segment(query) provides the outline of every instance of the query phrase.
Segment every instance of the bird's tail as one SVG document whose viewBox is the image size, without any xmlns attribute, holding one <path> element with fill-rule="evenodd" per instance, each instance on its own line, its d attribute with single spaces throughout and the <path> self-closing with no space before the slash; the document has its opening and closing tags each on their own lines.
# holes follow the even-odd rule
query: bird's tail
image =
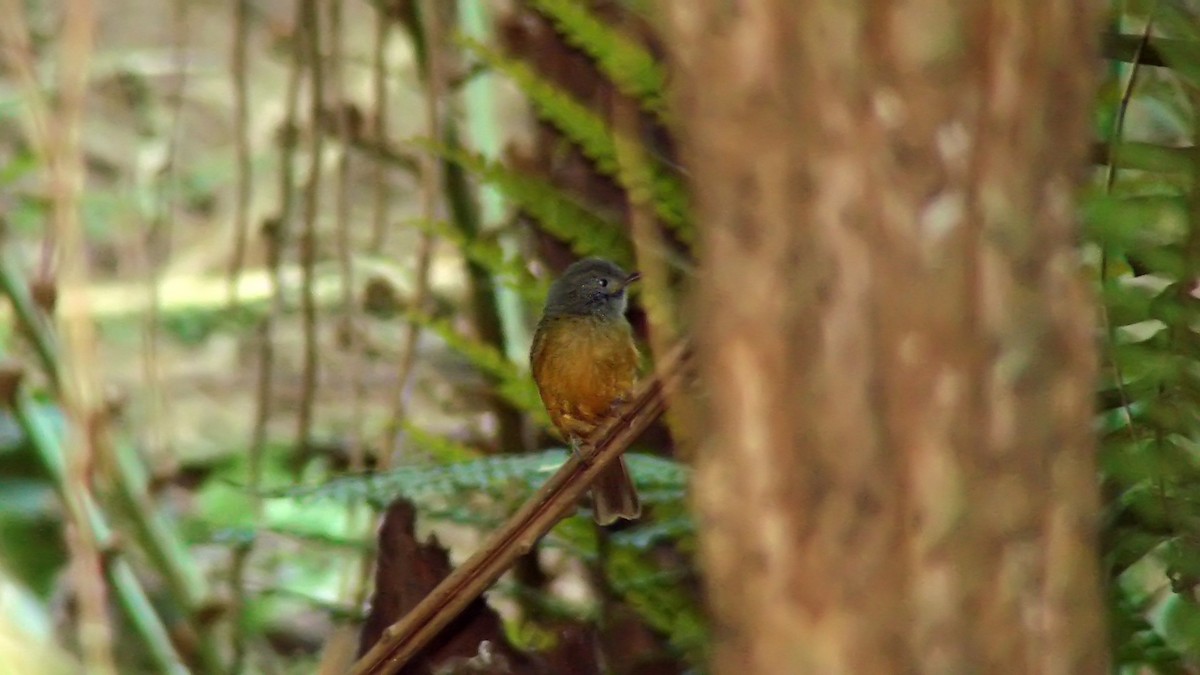
<svg viewBox="0 0 1200 675">
<path fill-rule="evenodd" d="M 599 525 L 609 525 L 620 519 L 634 520 L 641 515 L 640 499 L 623 457 L 619 457 L 614 464 L 599 474 L 592 487 L 594 519 Z"/>
</svg>

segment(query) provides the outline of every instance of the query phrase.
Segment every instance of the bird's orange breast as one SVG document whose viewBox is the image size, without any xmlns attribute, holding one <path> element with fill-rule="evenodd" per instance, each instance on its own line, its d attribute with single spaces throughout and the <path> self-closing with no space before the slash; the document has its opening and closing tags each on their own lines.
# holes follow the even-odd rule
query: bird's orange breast
<svg viewBox="0 0 1200 675">
<path fill-rule="evenodd" d="M 625 320 L 616 321 L 596 319 L 589 317 L 554 317 L 541 321 L 536 332 L 531 357 L 531 367 L 544 404 L 555 426 L 567 436 L 585 436 L 607 416 L 616 402 L 627 397 L 633 388 L 637 372 L 638 356 L 629 324 Z"/>
</svg>

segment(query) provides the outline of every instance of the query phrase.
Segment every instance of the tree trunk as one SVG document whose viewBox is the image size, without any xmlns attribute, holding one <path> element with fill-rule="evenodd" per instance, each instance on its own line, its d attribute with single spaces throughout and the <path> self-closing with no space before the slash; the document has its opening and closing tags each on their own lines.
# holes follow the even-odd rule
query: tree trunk
<svg viewBox="0 0 1200 675">
<path fill-rule="evenodd" d="M 1092 304 L 1079 271 L 1074 204 L 1084 165 L 1096 54 L 1096 3 L 1085 0 L 675 0 L 670 9 L 684 139 L 704 234 L 697 312 L 701 369 L 711 392 L 708 443 L 698 451 L 695 499 L 715 628 L 714 672 L 734 674 L 1015 673 L 1105 673 L 1107 660 L 1095 537 L 1097 505 L 1091 420 L 1095 360 Z"/>
</svg>

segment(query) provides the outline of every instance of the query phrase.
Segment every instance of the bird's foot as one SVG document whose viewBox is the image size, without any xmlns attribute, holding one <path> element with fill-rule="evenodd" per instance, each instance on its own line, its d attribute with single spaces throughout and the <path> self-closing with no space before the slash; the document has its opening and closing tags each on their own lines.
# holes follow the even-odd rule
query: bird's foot
<svg viewBox="0 0 1200 675">
<path fill-rule="evenodd" d="M 571 438 L 570 443 L 572 454 L 579 459 L 582 464 L 587 465 L 591 464 L 591 450 L 593 450 L 589 445 L 586 449 L 583 443 L 577 438 Z"/>
</svg>

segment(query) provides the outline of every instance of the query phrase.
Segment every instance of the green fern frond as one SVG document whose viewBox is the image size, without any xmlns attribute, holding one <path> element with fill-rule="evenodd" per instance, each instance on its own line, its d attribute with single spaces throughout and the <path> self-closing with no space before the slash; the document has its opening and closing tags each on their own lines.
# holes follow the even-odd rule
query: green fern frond
<svg viewBox="0 0 1200 675">
<path fill-rule="evenodd" d="M 662 494 L 662 498 L 651 501 L 671 501 L 683 498 L 690 476 L 690 469 L 685 465 L 666 458 L 638 453 L 628 453 L 626 457 L 629 468 L 640 490 L 649 493 Z"/>
<path fill-rule="evenodd" d="M 546 426 L 550 423 L 535 385 L 529 374 L 508 358 L 496 347 L 474 338 L 462 335 L 446 320 L 436 319 L 417 312 L 408 312 L 407 319 L 441 338 L 449 348 L 464 357 L 475 367 L 495 381 L 496 393 L 516 408 L 534 416 L 541 425 Z"/>
<path fill-rule="evenodd" d="M 650 625 L 667 636 L 672 647 L 692 663 L 701 663 L 708 638 L 702 611 L 681 577 L 682 570 L 664 571 L 649 553 L 649 548 L 665 539 L 677 540 L 674 534 L 689 540 L 693 528 L 689 518 L 681 509 L 678 517 L 667 516 L 666 520 L 637 525 L 631 529 L 615 534 L 606 559 L 606 575 L 613 587 Z M 563 520 L 555 527 L 545 543 L 585 560 L 595 561 L 597 554 L 596 526 L 589 520 L 579 516 Z M 687 473 L 681 470 L 662 474 L 667 482 L 685 478 Z M 674 504 L 661 504 L 655 506 L 655 515 L 671 508 Z M 640 489 L 648 486 L 635 469 L 634 474 Z M 638 456 L 630 459 L 662 460 Z"/>
<path fill-rule="evenodd" d="M 665 540 L 690 540 L 694 534 L 694 525 L 683 501 L 690 476 L 690 467 L 658 456 L 630 452 L 625 455 L 631 475 L 644 502 L 654 506 L 654 520 L 614 534 L 611 540 L 617 545 L 638 550 L 646 550 Z M 594 524 L 588 518 L 565 519 L 556 526 L 547 542 L 585 560 L 595 560 L 597 549 Z"/>
<path fill-rule="evenodd" d="M 371 541 L 365 539 L 340 536 L 323 532 L 300 529 L 292 526 L 269 525 L 259 528 L 261 531 L 268 532 L 290 539 L 318 545 L 327 548 L 357 551 L 366 551 L 374 549 Z"/>
<path fill-rule="evenodd" d="M 329 500 L 348 503 L 359 502 L 385 503 L 401 495 L 421 503 L 431 500 L 477 493 L 501 493 L 516 483 L 530 491 L 537 489 L 566 459 L 565 451 L 548 451 L 534 454 L 488 456 L 468 461 L 443 465 L 429 464 L 406 466 L 380 473 L 347 475 L 316 485 L 290 487 L 264 492 L 265 496 L 272 498 L 288 498 L 302 501 Z"/>
<path fill-rule="evenodd" d="M 451 464 L 472 461 L 480 457 L 480 452 L 470 447 L 452 440 L 444 436 L 431 433 L 406 420 L 401 423 L 401 428 L 407 435 L 407 440 L 430 455 L 433 460 L 440 464 Z"/>
<path fill-rule="evenodd" d="M 544 540 L 544 545 L 564 551 L 570 555 L 586 561 L 596 561 L 598 548 L 597 541 L 597 532 L 594 522 L 586 513 L 577 513 L 570 517 L 566 518 L 558 523 Z"/>
<path fill-rule="evenodd" d="M 510 258 L 497 242 L 477 237 L 472 238 L 445 221 L 418 218 L 407 222 L 412 225 L 452 244 L 469 260 L 477 264 L 486 270 L 495 278 L 514 290 L 527 302 L 532 306 L 541 306 L 545 301 L 549 284 L 542 280 L 535 278 L 520 261 Z"/>
<path fill-rule="evenodd" d="M 574 0 L 533 0 L 533 7 L 552 21 L 567 42 L 587 53 L 618 90 L 636 100 L 642 108 L 667 122 L 667 108 L 664 95 L 666 79 L 665 69 L 644 47 L 599 19 L 587 9 L 585 5 Z"/>
<path fill-rule="evenodd" d="M 679 571 L 665 572 L 642 546 L 630 545 L 623 532 L 613 538 L 614 547 L 610 548 L 606 563 L 606 575 L 616 592 L 643 617 L 647 624 L 666 635 L 671 646 L 691 663 L 702 663 L 708 636 L 703 613 L 681 577 Z M 579 515 L 562 520 L 544 543 L 585 560 L 595 561 L 597 554 L 596 527 L 590 520 Z M 631 532 L 656 529 L 657 523 L 636 526 Z"/>
<path fill-rule="evenodd" d="M 644 525 L 634 528 L 615 533 L 613 539 L 614 543 L 635 549 L 644 551 L 664 542 L 691 539 L 695 534 L 695 522 L 688 513 L 684 512 L 672 517 L 664 517 L 656 510 L 655 520 Z"/>
<path fill-rule="evenodd" d="M 341 502 L 386 502 L 400 494 L 418 501 L 435 497 L 441 498 L 473 493 L 501 493 L 515 483 L 532 493 L 567 460 L 568 450 L 555 449 L 538 453 L 494 455 L 446 464 L 426 464 L 406 466 L 380 473 L 345 475 L 317 485 L 293 486 L 264 491 L 263 495 L 270 498 L 289 498 L 303 501 L 316 500 L 331 500 Z M 670 485 L 683 486 L 688 475 L 684 467 L 669 468 L 670 460 L 635 454 L 629 455 L 631 469 L 638 485 L 647 487 Z M 451 442 L 424 435 L 421 440 L 437 444 Z"/>
<path fill-rule="evenodd" d="M 285 602 L 299 604 L 320 612 L 339 622 L 361 622 L 365 618 L 361 608 L 350 605 L 328 600 L 284 586 L 264 585 L 255 590 L 262 597 L 274 598 L 279 602 Z M 370 549 L 375 548 L 371 544 Z"/>
<path fill-rule="evenodd" d="M 687 193 L 683 184 L 677 177 L 641 149 L 638 141 L 617 133 L 599 116 L 558 87 L 542 78 L 524 63 L 502 56 L 479 42 L 463 38 L 463 44 L 473 51 L 492 68 L 508 76 L 528 98 L 539 116 L 555 126 L 582 150 L 600 172 L 617 180 L 636 200 L 650 205 L 658 217 L 671 228 L 682 241 L 691 245 L 695 237 L 690 221 Z M 645 161 L 621 162 L 620 157 L 641 156 Z"/>
<path fill-rule="evenodd" d="M 496 187 L 509 199 L 538 220 L 547 232 L 567 243 L 578 256 L 604 256 L 627 267 L 633 263 L 633 252 L 619 225 L 594 215 L 560 190 L 547 182 L 512 170 L 500 163 L 490 161 L 474 153 L 425 141 L 413 141 L 414 145 L 458 164 L 481 180 Z"/>
<path fill-rule="evenodd" d="M 631 548 L 615 548 L 607 560 L 607 577 L 621 597 L 652 627 L 666 635 L 671 646 L 692 663 L 702 663 L 710 639 L 704 614 L 682 578 L 683 571 L 664 572 L 642 552 Z"/>
<path fill-rule="evenodd" d="M 497 379 L 517 378 L 516 365 L 506 359 L 502 353 L 494 346 L 458 333 L 448 320 L 434 318 L 418 312 L 408 312 L 406 316 L 408 320 L 438 335 L 449 347 L 469 360 L 476 368 Z"/>
</svg>

